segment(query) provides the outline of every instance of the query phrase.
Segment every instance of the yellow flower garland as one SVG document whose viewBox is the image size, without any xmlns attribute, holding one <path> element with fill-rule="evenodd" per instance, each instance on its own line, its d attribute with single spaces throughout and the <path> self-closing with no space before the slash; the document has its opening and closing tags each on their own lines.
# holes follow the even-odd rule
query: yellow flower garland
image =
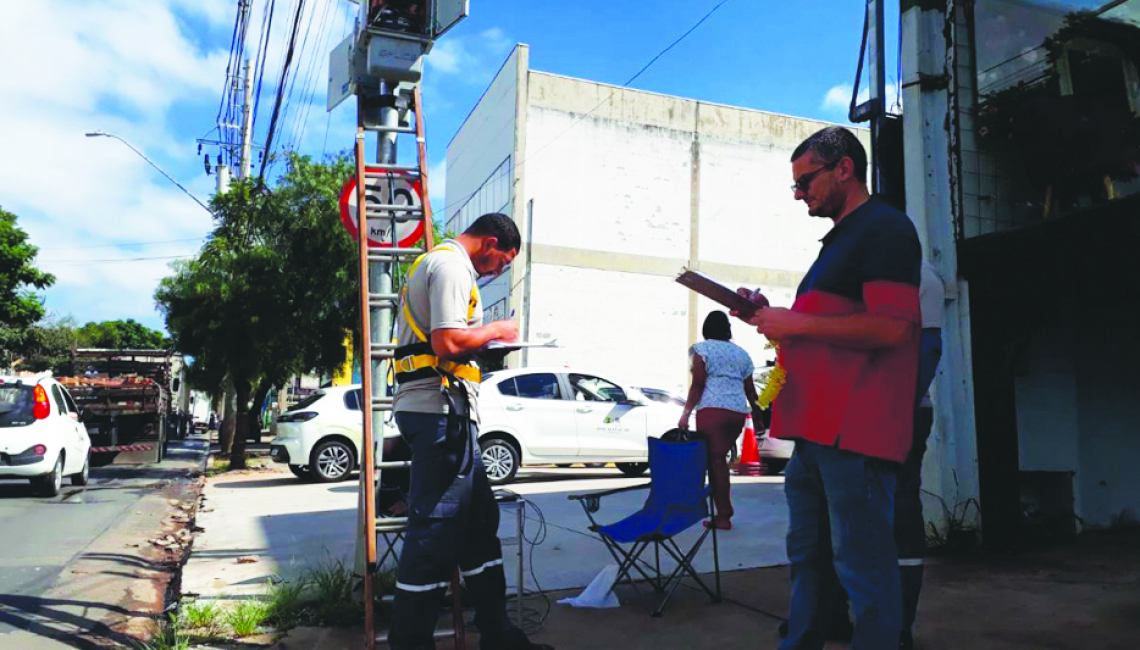
<svg viewBox="0 0 1140 650">
<path fill-rule="evenodd" d="M 776 349 L 776 364 L 771 370 L 761 375 L 760 380 L 762 388 L 757 400 L 757 405 L 762 409 L 768 409 L 780 392 L 786 381 L 786 371 L 783 367 L 779 359 L 779 352 L 778 343 L 771 341 L 766 345 L 765 349 Z"/>
</svg>

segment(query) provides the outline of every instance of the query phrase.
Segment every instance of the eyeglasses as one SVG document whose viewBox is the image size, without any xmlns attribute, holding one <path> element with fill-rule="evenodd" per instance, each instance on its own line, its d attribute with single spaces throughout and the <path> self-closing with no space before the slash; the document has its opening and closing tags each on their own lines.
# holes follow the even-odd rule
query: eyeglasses
<svg viewBox="0 0 1140 650">
<path fill-rule="evenodd" d="M 843 158 L 827 164 L 811 172 L 802 175 L 795 183 L 790 186 L 793 192 L 802 192 L 806 194 L 809 189 L 811 184 L 815 178 L 817 176 L 824 171 L 833 169 Z"/>
</svg>

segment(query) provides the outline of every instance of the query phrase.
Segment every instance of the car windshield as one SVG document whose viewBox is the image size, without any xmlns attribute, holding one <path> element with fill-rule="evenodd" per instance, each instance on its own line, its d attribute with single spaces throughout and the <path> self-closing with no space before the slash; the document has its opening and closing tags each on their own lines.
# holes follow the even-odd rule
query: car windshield
<svg viewBox="0 0 1140 650">
<path fill-rule="evenodd" d="M 306 397 L 296 404 L 288 408 L 286 412 L 292 412 L 301 410 L 310 406 L 324 397 L 327 394 L 323 392 L 318 392 Z"/>
<path fill-rule="evenodd" d="M 33 410 L 34 386 L 19 384 L 0 384 L 0 428 L 26 426 L 34 422 Z"/>
</svg>

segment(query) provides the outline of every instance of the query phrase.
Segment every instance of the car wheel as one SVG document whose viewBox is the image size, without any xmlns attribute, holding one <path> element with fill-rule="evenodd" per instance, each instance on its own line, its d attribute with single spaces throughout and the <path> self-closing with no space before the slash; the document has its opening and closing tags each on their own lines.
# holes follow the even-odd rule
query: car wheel
<svg viewBox="0 0 1140 650">
<path fill-rule="evenodd" d="M 584 467 L 592 469 L 598 469 L 606 467 L 606 463 L 584 463 Z"/>
<path fill-rule="evenodd" d="M 762 467 L 762 473 L 765 475 L 776 475 L 782 472 L 785 468 L 787 464 L 787 459 L 777 458 L 763 458 L 761 463 Z"/>
<path fill-rule="evenodd" d="M 304 481 L 308 481 L 312 479 L 312 473 L 307 467 L 298 465 L 288 465 L 291 472 L 298 478 Z"/>
<path fill-rule="evenodd" d="M 88 484 L 89 480 L 89 475 L 90 461 L 89 456 L 85 460 L 81 471 L 75 474 L 71 475 L 70 479 L 73 486 L 84 486 Z"/>
<path fill-rule="evenodd" d="M 487 476 L 492 484 L 501 484 L 509 482 L 516 476 L 521 463 L 520 452 L 509 442 L 501 438 L 487 438 L 480 442 L 482 460 Z"/>
<path fill-rule="evenodd" d="M 318 444 L 311 453 L 311 461 L 309 467 L 312 478 L 319 482 L 334 482 L 346 479 L 354 466 L 354 452 L 347 443 L 337 440 L 330 440 Z"/>
<path fill-rule="evenodd" d="M 560 468 L 569 468 L 573 465 L 572 464 L 566 463 L 563 463 L 559 464 L 555 464 L 555 467 Z"/>
<path fill-rule="evenodd" d="M 58 496 L 62 488 L 63 474 L 63 457 L 62 453 L 57 459 L 53 469 L 49 474 L 36 478 L 37 485 L 42 496 L 53 497 Z"/>
<path fill-rule="evenodd" d="M 649 468 L 649 463 L 616 463 L 616 467 L 625 475 L 631 477 L 639 476 L 645 473 Z"/>
</svg>

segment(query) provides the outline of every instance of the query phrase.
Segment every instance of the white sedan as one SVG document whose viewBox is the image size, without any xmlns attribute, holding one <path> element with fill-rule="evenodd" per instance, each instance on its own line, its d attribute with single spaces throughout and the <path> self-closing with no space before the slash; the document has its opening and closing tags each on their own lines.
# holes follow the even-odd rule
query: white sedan
<svg viewBox="0 0 1140 650">
<path fill-rule="evenodd" d="M 64 387 L 49 376 L 27 377 L 0 376 L 0 479 L 29 478 L 43 495 L 54 497 L 61 491 L 63 478 L 70 475 L 72 485 L 86 485 L 88 481 L 90 441 L 86 428 L 80 423 L 79 409 Z"/>
<path fill-rule="evenodd" d="M 684 407 L 675 404 L 651 401 L 638 391 L 595 373 L 565 368 L 522 368 L 485 374 L 479 395 L 480 425 L 479 440 L 485 467 L 492 484 L 510 482 L 522 465 L 614 462 L 623 473 L 633 477 L 648 470 L 648 437 L 658 437 L 676 426 Z"/>
<path fill-rule="evenodd" d="M 348 478 L 351 472 L 358 468 L 361 455 L 363 421 L 359 403 L 360 385 L 324 388 L 303 400 L 278 417 L 277 434 L 270 444 L 273 460 L 289 465 L 291 471 L 300 478 L 326 482 L 339 481 Z"/>
</svg>

